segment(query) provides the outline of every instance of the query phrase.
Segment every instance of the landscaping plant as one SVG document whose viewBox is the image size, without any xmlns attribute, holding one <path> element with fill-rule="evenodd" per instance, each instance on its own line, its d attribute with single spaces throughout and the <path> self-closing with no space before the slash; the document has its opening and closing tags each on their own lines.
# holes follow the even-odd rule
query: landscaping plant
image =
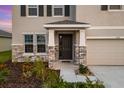
<svg viewBox="0 0 124 93">
<path fill-rule="evenodd" d="M 47 69 L 46 72 L 46 74 L 45 79 L 43 83 L 43 87 L 53 87 L 57 85 L 58 85 L 58 84 L 60 81 L 60 77 L 58 73 L 57 72 L 57 71 L 51 69 Z"/>
<path fill-rule="evenodd" d="M 7 76 L 10 74 L 10 70 L 6 68 L 2 68 L 4 69 L 0 69 L 0 83 L 2 83 L 6 81 L 7 80 Z"/>
<path fill-rule="evenodd" d="M 39 79 L 43 81 L 45 80 L 45 73 L 46 75 L 45 71 L 45 67 L 42 60 L 38 58 L 37 58 L 35 62 L 34 63 L 32 71 L 34 75 L 35 75 L 37 79 Z"/>
<path fill-rule="evenodd" d="M 22 71 L 24 78 L 30 78 L 32 75 L 32 71 L 31 71 L 33 67 L 33 65 L 29 62 L 25 62 L 22 66 Z"/>
<path fill-rule="evenodd" d="M 87 73 L 88 69 L 87 67 L 81 64 L 79 66 L 79 71 L 82 75 L 83 74 Z"/>
<path fill-rule="evenodd" d="M 90 71 L 87 66 L 80 64 L 79 67 L 79 73 L 83 74 L 84 75 L 93 75 Z"/>
</svg>

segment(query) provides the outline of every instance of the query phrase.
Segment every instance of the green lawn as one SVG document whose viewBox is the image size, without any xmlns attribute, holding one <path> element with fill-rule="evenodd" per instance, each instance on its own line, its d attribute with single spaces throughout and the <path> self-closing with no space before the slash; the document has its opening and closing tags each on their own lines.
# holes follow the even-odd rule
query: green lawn
<svg viewBox="0 0 124 93">
<path fill-rule="evenodd" d="M 10 59 L 11 59 L 11 51 L 3 51 L 5 52 L 0 52 L 0 63 L 3 63 Z"/>
</svg>

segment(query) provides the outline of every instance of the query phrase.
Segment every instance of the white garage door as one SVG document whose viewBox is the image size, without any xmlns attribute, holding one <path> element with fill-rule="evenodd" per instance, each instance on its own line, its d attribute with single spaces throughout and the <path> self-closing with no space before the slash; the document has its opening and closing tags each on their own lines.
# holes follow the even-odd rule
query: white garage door
<svg viewBox="0 0 124 93">
<path fill-rule="evenodd" d="M 87 40 L 87 64 L 90 65 L 124 65 L 124 40 Z"/>
</svg>

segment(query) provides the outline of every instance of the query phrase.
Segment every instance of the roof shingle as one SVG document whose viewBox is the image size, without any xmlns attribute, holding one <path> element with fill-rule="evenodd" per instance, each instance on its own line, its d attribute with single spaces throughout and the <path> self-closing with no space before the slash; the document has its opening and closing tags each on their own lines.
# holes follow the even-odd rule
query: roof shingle
<svg viewBox="0 0 124 93">
<path fill-rule="evenodd" d="M 61 20 L 63 21 L 59 21 L 48 23 L 46 24 L 89 24 L 87 23 L 81 22 L 77 22 L 73 20 Z"/>
</svg>

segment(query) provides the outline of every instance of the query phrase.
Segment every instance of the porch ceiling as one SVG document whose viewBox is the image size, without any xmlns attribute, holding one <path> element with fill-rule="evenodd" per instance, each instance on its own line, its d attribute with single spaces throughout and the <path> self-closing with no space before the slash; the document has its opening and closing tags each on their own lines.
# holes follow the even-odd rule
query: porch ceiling
<svg viewBox="0 0 124 93">
<path fill-rule="evenodd" d="M 71 20 L 61 20 L 63 21 L 59 21 L 45 24 L 44 27 L 48 29 L 49 28 L 81 28 L 79 29 L 84 28 L 82 29 L 86 28 L 89 28 L 90 26 L 90 24 L 88 23 L 78 22 Z"/>
</svg>

